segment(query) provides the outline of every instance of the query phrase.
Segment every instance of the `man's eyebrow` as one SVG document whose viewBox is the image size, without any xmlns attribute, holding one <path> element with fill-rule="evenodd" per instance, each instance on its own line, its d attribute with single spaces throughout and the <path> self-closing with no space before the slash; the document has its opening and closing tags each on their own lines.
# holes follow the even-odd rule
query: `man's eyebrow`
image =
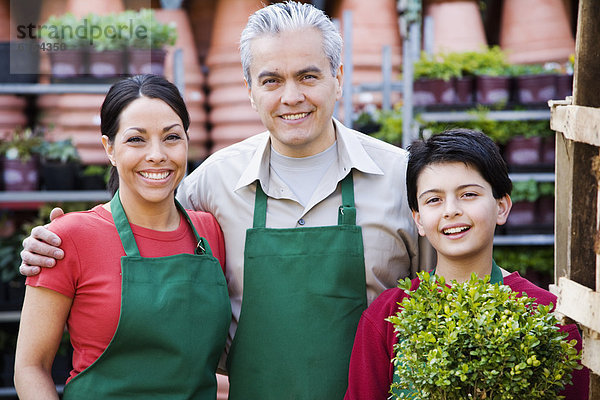
<svg viewBox="0 0 600 400">
<path fill-rule="evenodd" d="M 305 75 L 303 74 L 310 73 L 322 73 L 322 71 L 319 67 L 311 65 L 298 71 L 295 75 L 298 76 Z"/>
<path fill-rule="evenodd" d="M 317 73 L 321 75 L 322 71 L 319 67 L 311 65 L 298 71 L 293 75 L 297 76 L 301 76 L 308 73 Z M 279 77 L 283 76 L 279 73 L 274 71 L 270 71 L 266 70 L 268 71 L 263 71 L 258 74 L 257 79 L 261 79 L 265 77 Z"/>
</svg>

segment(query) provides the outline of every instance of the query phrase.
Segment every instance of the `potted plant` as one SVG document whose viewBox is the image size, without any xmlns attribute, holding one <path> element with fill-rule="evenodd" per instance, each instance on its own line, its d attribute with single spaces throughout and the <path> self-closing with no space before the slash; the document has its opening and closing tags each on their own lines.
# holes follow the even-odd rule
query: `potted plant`
<svg viewBox="0 0 600 400">
<path fill-rule="evenodd" d="M 530 65 L 516 65 L 512 66 L 513 75 L 515 78 L 516 88 L 515 86 L 517 100 L 519 103 L 526 104 L 544 103 L 556 97 L 556 80 L 557 72 L 550 67 L 548 68 L 540 64 L 532 64 Z"/>
<path fill-rule="evenodd" d="M 510 100 L 511 88 L 511 81 L 509 64 L 507 61 L 505 53 L 497 46 L 493 46 L 482 51 L 470 53 L 469 58 L 463 65 L 463 68 L 476 77 L 476 98 L 478 103 L 487 105 L 496 104 L 505 104 Z"/>
<path fill-rule="evenodd" d="M 25 129 L 18 129 L 10 133 L 0 144 L 0 155 L 2 158 L 4 190 L 9 191 L 32 191 L 37 189 L 38 181 L 38 156 L 43 139 L 29 128 Z"/>
<path fill-rule="evenodd" d="M 395 108 L 394 110 L 386 111 L 378 111 L 376 120 L 380 126 L 378 131 L 374 132 L 372 136 L 389 143 L 401 147 L 402 145 L 402 134 L 403 130 L 402 126 L 403 122 L 402 115 L 402 108 Z"/>
<path fill-rule="evenodd" d="M 49 54 L 51 65 L 51 73 L 53 78 L 58 79 L 72 78 L 80 76 L 85 73 L 85 51 L 88 46 L 88 27 L 81 19 L 76 17 L 71 13 L 66 13 L 60 16 L 51 16 L 42 26 L 40 30 L 40 35 L 41 41 L 40 45 L 41 49 Z"/>
<path fill-rule="evenodd" d="M 129 74 L 136 74 L 151 73 L 164 75 L 164 63 L 166 55 L 166 46 L 171 46 L 175 44 L 177 37 L 177 30 L 173 23 L 166 24 L 158 21 L 152 9 L 141 9 L 138 13 L 130 14 L 125 14 L 124 17 L 131 18 L 135 27 L 132 31 L 132 35 L 129 37 L 128 64 Z"/>
<path fill-rule="evenodd" d="M 109 169 L 104 165 L 87 165 L 84 169 L 80 169 L 78 180 L 78 188 L 84 190 L 106 190 L 106 183 L 108 179 L 108 175 Z"/>
<path fill-rule="evenodd" d="M 507 121 L 511 129 L 511 137 L 507 140 L 503 155 L 506 161 L 511 169 L 538 169 L 548 167 L 553 168 L 554 144 L 554 132 L 550 129 L 547 121 Z M 551 148 L 547 151 L 552 152 L 552 161 L 548 159 L 544 164 L 543 156 L 545 152 L 544 145 L 545 140 Z"/>
<path fill-rule="evenodd" d="M 507 399 L 554 400 L 561 397 L 557 395 L 571 380 L 572 370 L 580 368 L 578 361 L 581 357 L 575 347 L 575 340 L 568 342 L 564 340 L 567 335 L 559 330 L 551 306 L 538 305 L 533 298 L 512 291 L 509 286 L 489 284 L 490 276 L 480 280 L 474 273 L 469 281 L 462 283 L 452 282 L 450 287 L 441 276 L 419 271 L 420 285 L 416 290 L 410 290 L 410 279 L 400 281 L 399 287 L 411 295 L 399 303 L 402 310 L 388 319 L 394 326 L 399 340 L 395 348 L 394 368 L 398 381 L 392 385 L 393 398 L 444 399 L 448 400 L 469 399 Z M 399 394 L 397 390 L 413 390 L 411 395 Z"/>
<path fill-rule="evenodd" d="M 91 76 L 95 78 L 110 78 L 120 76 L 125 74 L 125 60 L 124 62 L 125 49 L 128 41 L 127 30 L 127 25 L 123 25 L 120 14 L 110 14 L 101 16 L 89 13 L 85 19 L 89 22 L 92 48 L 88 55 L 89 59 L 89 71 Z"/>
<path fill-rule="evenodd" d="M 415 105 L 423 106 L 435 104 L 454 104 L 455 98 L 455 91 L 452 79 L 456 77 L 460 76 L 460 67 L 446 60 L 441 56 L 431 56 L 423 52 L 420 58 L 414 63 L 414 85 L 413 96 Z"/>
<path fill-rule="evenodd" d="M 75 189 L 78 169 L 79 156 L 76 148 L 72 143 L 70 138 L 58 141 L 46 141 L 42 144 L 40 153 L 42 166 L 41 170 L 42 180 L 42 188 L 46 190 L 71 190 Z"/>
<path fill-rule="evenodd" d="M 494 246 L 493 257 L 497 264 L 502 266 L 511 272 L 516 271 L 522 276 L 534 283 L 537 286 L 547 289 L 553 281 L 554 273 L 554 250 L 552 246 L 527 247 L 519 246 Z"/>
</svg>

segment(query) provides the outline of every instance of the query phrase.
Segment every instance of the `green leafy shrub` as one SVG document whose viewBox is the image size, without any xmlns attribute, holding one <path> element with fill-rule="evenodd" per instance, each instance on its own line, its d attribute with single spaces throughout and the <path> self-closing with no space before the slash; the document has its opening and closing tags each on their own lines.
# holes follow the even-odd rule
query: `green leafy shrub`
<svg viewBox="0 0 600 400">
<path fill-rule="evenodd" d="M 461 70 L 459 65 L 451 61 L 447 61 L 443 56 L 431 56 L 424 52 L 422 52 L 420 58 L 414 63 L 414 78 L 417 79 L 423 78 L 436 79 L 442 79 L 446 81 L 450 80 L 452 78 L 461 76 Z"/>
<path fill-rule="evenodd" d="M 399 146 L 402 144 L 402 126 L 403 122 L 402 115 L 402 110 L 400 108 L 389 111 L 378 111 L 376 120 L 380 126 L 378 131 L 373 134 L 374 137 L 389 143 Z"/>
<path fill-rule="evenodd" d="M 537 305 L 532 298 L 525 296 L 520 297 L 507 286 L 489 284 L 489 276 L 482 280 L 473 274 L 470 280 L 464 283 L 452 282 L 452 287 L 445 286 L 445 278 L 420 272 L 421 285 L 415 290 L 410 292 L 411 280 L 400 281 L 399 287 L 411 295 L 400 303 L 401 311 L 387 320 L 394 324 L 400 342 L 395 347 L 394 366 L 400 382 L 392 385 L 394 389 L 413 389 L 415 393 L 394 395 L 394 398 L 443 399 L 447 400 L 480 399 L 494 400 L 541 399 L 559 399 L 558 394 L 571 379 L 571 372 L 578 367 L 580 357 L 575 348 L 575 341 L 568 342 L 563 339 L 568 335 L 558 330 L 556 318 L 550 312 L 551 306 Z"/>
<path fill-rule="evenodd" d="M 513 203 L 520 202 L 535 202 L 540 196 L 540 192 L 538 184 L 535 180 L 531 179 L 530 180 L 513 182 L 513 189 L 511 193 L 511 198 Z"/>
<path fill-rule="evenodd" d="M 40 151 L 42 158 L 46 161 L 58 162 L 63 163 L 79 161 L 79 155 L 76 147 L 72 143 L 71 139 L 70 138 L 52 142 L 47 141 L 43 142 Z"/>
</svg>

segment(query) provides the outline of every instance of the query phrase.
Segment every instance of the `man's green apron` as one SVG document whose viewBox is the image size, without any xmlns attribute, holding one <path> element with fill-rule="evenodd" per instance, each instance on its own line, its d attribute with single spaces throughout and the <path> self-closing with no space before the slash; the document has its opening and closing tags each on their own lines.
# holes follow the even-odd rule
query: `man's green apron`
<svg viewBox="0 0 600 400">
<path fill-rule="evenodd" d="M 496 284 L 503 285 L 503 278 L 501 269 L 497 265 L 493 259 L 492 261 L 492 268 L 490 278 L 490 284 Z M 409 395 L 415 396 L 416 392 L 411 389 L 402 389 L 404 390 L 396 389 L 390 389 L 390 393 L 392 393 L 396 396 L 400 396 L 401 392 L 408 396 Z M 395 383 L 399 383 L 399 375 L 394 370 L 393 381 Z M 435 269 L 430 272 L 432 275 L 435 274 Z M 412 397 L 406 397 L 409 398 L 414 398 Z"/>
<path fill-rule="evenodd" d="M 184 209 L 177 203 L 178 210 L 184 214 L 196 237 L 198 244 L 195 254 L 181 254 L 156 258 L 144 258 L 140 256 L 138 248 L 117 192 L 110 204 L 114 221 L 126 254 L 121 260 L 122 287 L 121 292 L 121 311 L 118 327 L 108 347 L 94 363 L 71 380 L 65 387 L 64 399 L 120 399 L 124 398 L 189 399 L 214 400 L 216 396 L 216 384 L 215 371 L 226 341 L 227 333 L 231 319 L 231 311 L 226 282 L 219 262 L 212 254 L 207 241 L 199 236 Z"/>
<path fill-rule="evenodd" d="M 267 200 L 259 181 L 257 185 L 253 228 L 247 230 L 245 247 L 243 301 L 239 323 L 228 359 L 230 383 L 230 400 L 342 399 L 346 390 L 349 361 L 358 322 L 362 312 L 366 307 L 366 288 L 363 244 L 361 228 L 357 226 L 352 177 L 351 172 L 342 182 L 342 204 L 338 211 L 338 225 L 333 226 L 281 229 L 265 229 Z"/>
</svg>

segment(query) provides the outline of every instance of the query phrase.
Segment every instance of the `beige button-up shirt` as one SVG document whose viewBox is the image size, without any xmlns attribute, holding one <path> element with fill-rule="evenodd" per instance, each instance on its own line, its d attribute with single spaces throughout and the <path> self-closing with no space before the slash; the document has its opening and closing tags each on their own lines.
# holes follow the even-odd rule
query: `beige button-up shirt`
<svg viewBox="0 0 600 400">
<path fill-rule="evenodd" d="M 244 253 L 246 230 L 252 228 L 255 197 L 255 181 L 259 181 L 268 197 L 266 228 L 297 228 L 336 225 L 341 198 L 340 181 L 353 169 L 355 204 L 357 211 L 357 223 L 362 229 L 365 256 L 367 299 L 369 304 L 385 289 L 397 286 L 398 279 L 413 275 L 418 270 L 417 249 L 417 234 L 406 197 L 405 180 L 407 151 L 347 128 L 335 120 L 338 156 L 317 187 L 306 207 L 301 205 L 292 191 L 270 168 L 270 140 L 268 131 L 259 134 L 214 153 L 182 181 L 176 197 L 185 208 L 210 212 L 216 217 L 224 233 L 226 249 L 226 273 L 234 318 L 230 330 L 230 341 L 235 333 L 241 309 L 243 289 Z"/>
</svg>

